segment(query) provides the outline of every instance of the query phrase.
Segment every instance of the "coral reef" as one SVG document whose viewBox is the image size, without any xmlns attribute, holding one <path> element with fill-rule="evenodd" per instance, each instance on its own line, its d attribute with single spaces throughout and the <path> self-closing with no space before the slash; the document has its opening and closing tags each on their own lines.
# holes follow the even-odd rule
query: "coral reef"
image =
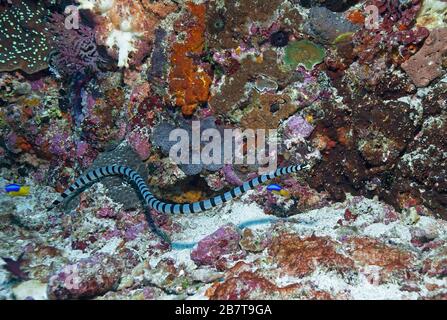
<svg viewBox="0 0 447 320">
<path fill-rule="evenodd" d="M 164 154 L 168 157 L 172 147 L 178 143 L 178 137 L 175 136 L 171 138 L 170 136 L 174 129 L 183 129 L 187 134 L 188 141 L 191 142 L 193 138 L 193 134 L 197 134 L 201 137 L 206 130 L 216 130 L 220 132 L 218 127 L 216 125 L 216 119 L 213 117 L 209 117 L 198 121 L 198 125 L 200 125 L 200 130 L 197 132 L 193 132 L 195 129 L 190 121 L 181 121 L 177 125 L 167 122 L 163 122 L 156 126 L 153 133 L 154 139 L 153 137 L 154 146 L 159 147 Z M 203 163 L 200 158 L 197 164 L 192 161 L 193 153 L 193 147 L 191 143 L 188 143 L 188 150 L 182 150 L 188 154 L 188 163 L 182 163 L 177 165 L 183 170 L 186 175 L 196 175 L 202 172 L 202 170 L 215 171 L 220 170 L 224 165 L 220 163 Z M 224 141 L 221 141 L 221 154 L 218 155 L 219 159 L 223 159 L 224 151 Z M 176 140 L 169 140 L 174 139 Z"/>
<path fill-rule="evenodd" d="M 419 12 L 417 18 L 417 24 L 425 27 L 431 30 L 437 28 L 443 27 L 445 24 L 447 16 L 447 4 L 442 0 L 430 0 L 426 1 L 423 1 L 421 10 Z"/>
<path fill-rule="evenodd" d="M 262 110 L 259 110 L 258 103 L 247 103 L 247 97 L 245 84 L 251 79 L 260 77 L 262 75 L 275 79 L 275 82 L 287 82 L 288 78 L 293 76 L 281 70 L 277 63 L 277 54 L 271 50 L 264 52 L 260 60 L 254 60 L 248 57 L 242 60 L 241 65 L 231 78 L 225 78 L 220 86 L 220 90 L 211 96 L 209 103 L 210 107 L 217 113 L 233 118 L 234 120 L 241 121 L 241 117 L 245 118 L 247 124 L 252 124 L 256 121 L 250 121 L 250 118 L 254 117 L 264 122 L 263 124 L 269 127 L 276 127 L 280 120 L 288 117 L 296 111 L 296 106 L 288 102 L 287 97 L 272 93 L 268 93 L 264 95 L 254 94 L 253 100 L 257 97 L 266 101 L 263 106 Z M 271 112 L 270 109 L 271 104 L 276 101 L 282 102 L 279 110 Z M 250 128 L 264 127 L 261 125 L 257 126 L 253 126 Z M 283 103 L 281 99 L 285 100 Z"/>
<path fill-rule="evenodd" d="M 302 6 L 306 8 L 311 8 L 321 6 L 335 12 L 340 12 L 345 11 L 358 2 L 360 1 L 356 0 L 345 0 L 341 1 L 331 0 L 293 0 L 293 2 L 297 2 Z"/>
<path fill-rule="evenodd" d="M 120 146 L 112 151 L 99 154 L 89 169 L 95 170 L 94 169 L 110 164 L 108 163 L 120 163 L 124 165 L 127 165 L 135 169 L 146 180 L 148 175 L 144 169 L 144 165 L 140 163 L 138 155 L 128 146 Z M 109 177 L 101 181 L 107 189 L 107 195 L 116 202 L 122 204 L 125 210 L 133 209 L 141 205 L 138 194 L 131 188 L 124 186 L 121 179 L 114 177 Z"/>
<path fill-rule="evenodd" d="M 49 279 L 48 288 L 48 295 L 50 299 L 74 299 L 94 297 L 107 292 L 114 288 L 120 279 L 122 266 L 119 264 L 123 261 L 118 261 L 111 256 L 105 255 L 96 255 L 72 265 L 67 265 L 53 276 Z"/>
<path fill-rule="evenodd" d="M 266 2 L 259 0 L 250 0 L 238 2 L 229 0 L 225 0 L 223 9 L 217 1 L 210 1 L 208 6 L 206 23 L 207 25 L 206 32 L 207 42 L 210 47 L 218 50 L 225 49 L 234 49 L 238 47 L 244 39 L 245 27 L 251 22 L 263 23 L 269 20 L 274 11 L 277 9 L 281 1 L 277 0 Z"/>
<path fill-rule="evenodd" d="M 399 1 L 383 0 L 373 1 L 367 3 L 377 7 L 382 20 L 378 22 L 378 26 L 360 29 L 354 36 L 355 48 L 361 62 L 366 63 L 371 61 L 376 57 L 382 54 L 391 55 L 397 51 L 403 56 L 403 60 L 408 59 L 407 51 L 417 50 L 417 46 L 429 35 L 428 29 L 424 27 L 415 25 L 417 14 L 421 7 L 421 1 L 414 1 L 405 6 L 401 5 Z M 401 63 L 398 58 L 394 56 L 393 59 Z"/>
<path fill-rule="evenodd" d="M 443 0 L 220 0 L 198 1 L 70 0 L 0 1 L 0 250 L 0 299 L 188 300 L 193 299 L 446 299 L 447 249 L 447 56 L 446 52 L 447 2 Z M 225 140 L 214 145 L 222 147 L 211 151 L 205 132 L 223 135 L 224 131 L 253 129 L 259 149 L 263 138 L 277 148 L 258 150 L 255 162 L 234 163 L 235 140 L 231 138 L 231 160 L 209 164 L 203 157 L 192 163 L 192 151 L 209 151 L 207 155 L 223 160 Z M 273 176 L 262 176 L 262 156 L 273 162 L 274 169 L 285 168 Z M 189 153 L 188 163 L 180 163 L 171 150 L 186 141 L 182 150 Z M 254 151 L 247 135 L 241 142 L 244 160 Z M 9 194 L 6 187 L 13 184 L 30 190 L 26 195 Z M 169 141 L 174 129 L 182 129 L 182 140 Z M 62 205 L 46 210 L 57 199 Z M 193 137 L 204 138 L 192 145 Z M 67 29 L 67 17 L 74 24 Z"/>
<path fill-rule="evenodd" d="M 201 240 L 196 247 L 191 253 L 191 258 L 197 265 L 202 266 L 202 265 L 213 266 L 219 268 L 220 265 L 225 265 L 228 259 L 242 258 L 244 254 L 240 251 L 239 247 L 240 235 L 237 229 L 234 225 L 227 225 L 220 228 L 212 234 Z"/>
<path fill-rule="evenodd" d="M 304 26 L 308 34 L 310 34 L 316 38 L 320 41 L 324 43 L 333 43 L 341 35 L 353 33 L 359 28 L 353 24 L 341 14 L 336 13 L 331 11 L 324 7 L 312 7 L 309 12 L 308 20 Z"/>
</svg>

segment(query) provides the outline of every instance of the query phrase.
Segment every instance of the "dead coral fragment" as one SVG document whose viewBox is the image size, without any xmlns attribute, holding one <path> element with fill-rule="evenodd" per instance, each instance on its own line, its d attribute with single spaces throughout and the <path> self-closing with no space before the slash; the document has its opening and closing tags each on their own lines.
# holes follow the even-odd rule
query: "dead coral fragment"
<svg viewBox="0 0 447 320">
<path fill-rule="evenodd" d="M 7 71 L 21 70 L 29 74 L 35 73 L 48 68 L 47 59 L 49 51 L 47 33 L 44 20 L 46 15 L 46 11 L 40 1 L 36 3 L 33 1 L 21 1 L 4 8 L 0 13 L 0 72 Z"/>
<path fill-rule="evenodd" d="M 171 59 L 172 68 L 169 76 L 170 82 L 170 93 L 174 96 L 176 105 L 180 106 L 184 115 L 189 115 L 193 114 L 199 103 L 207 102 L 209 95 L 209 90 L 212 79 L 208 74 L 197 65 L 192 56 L 202 54 L 204 47 L 205 17 L 205 11 L 206 7 L 203 5 L 196 5 L 190 2 L 189 7 L 191 13 L 194 18 L 194 23 L 185 30 L 187 35 L 185 42 L 178 42 L 173 45 Z"/>
<path fill-rule="evenodd" d="M 440 29 L 437 29 L 432 31 L 419 52 L 402 64 L 402 67 L 412 80 L 417 87 L 426 87 L 435 79 L 443 75 L 442 64 L 442 59 L 447 51 L 447 43 L 445 40 L 447 36 L 447 28 Z"/>
<path fill-rule="evenodd" d="M 292 69 L 294 69 L 299 66 L 304 66 L 307 70 L 311 70 L 317 65 L 323 62 L 326 55 L 325 49 L 318 45 L 317 45 L 310 41 L 306 40 L 302 40 L 289 44 L 286 48 L 284 61 L 286 65 Z"/>
</svg>

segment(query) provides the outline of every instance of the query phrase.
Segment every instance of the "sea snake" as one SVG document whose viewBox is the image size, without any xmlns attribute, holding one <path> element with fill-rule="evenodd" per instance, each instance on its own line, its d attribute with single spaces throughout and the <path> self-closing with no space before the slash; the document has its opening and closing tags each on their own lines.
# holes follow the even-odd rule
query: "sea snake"
<svg viewBox="0 0 447 320">
<path fill-rule="evenodd" d="M 118 175 L 129 177 L 134 184 L 138 187 L 140 193 L 149 207 L 159 212 L 167 214 L 180 214 L 197 213 L 205 211 L 220 205 L 240 196 L 246 192 L 267 181 L 280 176 L 300 171 L 308 168 L 308 165 L 300 164 L 281 168 L 268 174 L 261 175 L 221 195 L 216 196 L 210 199 L 205 200 L 188 204 L 176 204 L 166 203 L 157 199 L 149 190 L 141 176 L 135 171 L 128 167 L 119 165 L 113 165 L 99 168 L 91 171 L 80 177 L 61 194 L 48 209 L 49 211 L 64 201 L 68 197 L 87 185 L 104 177 Z"/>
</svg>

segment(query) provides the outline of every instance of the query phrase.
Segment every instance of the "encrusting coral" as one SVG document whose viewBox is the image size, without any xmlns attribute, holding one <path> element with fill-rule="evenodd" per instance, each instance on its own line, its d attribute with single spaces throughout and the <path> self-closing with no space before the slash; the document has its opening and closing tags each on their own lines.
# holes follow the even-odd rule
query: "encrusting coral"
<svg viewBox="0 0 447 320">
<path fill-rule="evenodd" d="M 284 60 L 286 65 L 291 68 L 294 69 L 299 66 L 304 66 L 307 70 L 311 70 L 317 65 L 321 63 L 324 59 L 326 54 L 324 48 L 310 41 L 306 40 L 303 40 L 291 43 L 286 47 L 285 52 L 285 56 Z"/>
<path fill-rule="evenodd" d="M 188 6 L 191 16 L 191 22 L 183 26 L 181 21 L 177 22 L 181 25 L 178 32 L 182 31 L 186 33 L 184 41 L 175 43 L 171 49 L 171 68 L 169 76 L 169 81 L 170 93 L 174 98 L 175 104 L 181 108 L 183 114 L 188 116 L 193 114 L 199 104 L 207 102 L 209 97 L 209 91 L 212 79 L 206 71 L 197 61 L 203 53 L 204 48 L 205 14 L 206 6 L 203 4 L 197 5 L 189 2 Z"/>
<path fill-rule="evenodd" d="M 42 1 L 36 1 L 27 0 L 19 1 L 15 0 L 10 5 L 0 8 L 0 71 L 8 71 L 21 70 L 29 74 L 35 73 L 48 68 L 47 58 L 50 51 L 49 42 L 49 34 L 45 19 L 48 14 L 48 12 L 43 5 Z"/>
</svg>

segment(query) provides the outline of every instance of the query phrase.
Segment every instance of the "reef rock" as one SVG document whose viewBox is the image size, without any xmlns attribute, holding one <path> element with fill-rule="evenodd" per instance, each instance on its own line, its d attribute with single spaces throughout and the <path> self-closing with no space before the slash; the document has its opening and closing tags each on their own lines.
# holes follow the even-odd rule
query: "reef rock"
<svg viewBox="0 0 447 320">
<path fill-rule="evenodd" d="M 90 170 L 94 170 L 101 167 L 113 164 L 121 164 L 132 168 L 138 172 L 146 182 L 148 175 L 144 163 L 140 161 L 140 157 L 134 152 L 130 146 L 125 146 L 121 145 L 111 151 L 102 153 L 100 154 L 89 169 Z M 123 209 L 128 210 L 137 208 L 143 203 L 140 199 L 136 190 L 129 185 L 123 184 L 123 180 L 122 177 L 116 176 L 108 177 L 101 180 L 101 183 L 105 185 L 107 189 L 107 195 L 116 202 L 124 205 Z M 73 198 L 72 204 L 68 203 L 68 207 L 76 206 L 79 200 L 79 196 Z"/>
<path fill-rule="evenodd" d="M 285 234 L 274 239 L 269 249 L 270 255 L 276 260 L 283 271 L 287 274 L 301 277 L 311 273 L 316 270 L 317 266 L 332 270 L 343 271 L 347 271 L 353 268 L 354 264 L 352 260 L 337 252 L 335 243 L 329 239 L 314 237 L 310 237 L 302 239 L 293 235 L 289 235 Z"/>
<path fill-rule="evenodd" d="M 314 127 L 306 121 L 303 117 L 299 116 L 293 116 L 287 121 L 285 129 L 285 135 L 289 138 L 295 138 L 304 139 L 309 137 L 312 133 L 314 129 Z"/>
<path fill-rule="evenodd" d="M 359 26 L 354 25 L 341 14 L 333 12 L 324 7 L 311 7 L 309 14 L 309 19 L 305 25 L 305 30 L 310 34 L 315 36 L 320 42 L 325 43 L 331 43 L 335 41 L 337 37 L 344 34 L 356 32 Z"/>
<path fill-rule="evenodd" d="M 121 275 L 123 267 L 123 263 L 110 255 L 100 254 L 82 260 L 75 264 L 67 265 L 50 278 L 48 286 L 48 296 L 52 299 L 68 299 L 91 298 L 101 295 L 111 290 L 118 285 Z"/>
<path fill-rule="evenodd" d="M 204 265 L 220 267 L 229 256 L 230 260 L 232 256 L 242 256 L 243 254 L 239 247 L 239 242 L 241 239 L 238 229 L 231 223 L 220 228 L 210 235 L 201 240 L 196 247 L 191 253 L 191 258 L 198 266 Z"/>
<path fill-rule="evenodd" d="M 436 29 L 432 31 L 421 49 L 413 56 L 408 60 L 402 64 L 402 67 L 411 78 L 415 85 L 419 87 L 426 87 L 435 79 L 439 77 L 445 73 L 442 68 L 442 59 L 447 51 L 447 43 L 445 40 L 447 36 L 447 28 L 440 29 Z"/>
<path fill-rule="evenodd" d="M 274 296 L 278 298 L 283 297 L 290 293 L 295 286 L 291 286 L 283 288 L 277 286 L 267 279 L 255 273 L 246 271 L 236 276 L 231 277 L 221 284 L 217 285 L 210 290 L 209 295 L 211 300 L 233 300 L 256 299 L 265 299 Z"/>
</svg>

